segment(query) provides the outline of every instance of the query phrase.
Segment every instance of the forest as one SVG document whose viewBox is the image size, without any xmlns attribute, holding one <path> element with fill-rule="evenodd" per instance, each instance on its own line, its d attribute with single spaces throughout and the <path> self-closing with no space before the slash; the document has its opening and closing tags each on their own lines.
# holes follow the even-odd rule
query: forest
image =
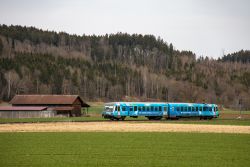
<svg viewBox="0 0 250 167">
<path fill-rule="evenodd" d="M 216 103 L 226 107 L 233 108 L 241 107 L 245 109 L 250 109 L 250 50 L 243 50 L 225 55 L 217 60 L 206 57 L 198 57 L 191 51 L 181 51 L 175 48 L 172 43 L 168 43 L 159 37 L 151 35 L 131 34 L 124 33 L 106 34 L 101 36 L 91 35 L 72 35 L 65 32 L 57 32 L 38 29 L 34 27 L 0 25 L 0 100 L 5 101 L 9 100 L 16 94 L 79 94 L 85 101 L 156 101 L 189 102 Z"/>
</svg>

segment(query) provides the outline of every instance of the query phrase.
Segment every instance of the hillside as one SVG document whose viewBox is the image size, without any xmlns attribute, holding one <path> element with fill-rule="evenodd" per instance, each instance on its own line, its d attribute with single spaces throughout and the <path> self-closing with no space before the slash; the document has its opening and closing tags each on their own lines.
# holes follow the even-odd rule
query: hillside
<svg viewBox="0 0 250 167">
<path fill-rule="evenodd" d="M 173 45 L 151 35 L 129 34 L 124 33 L 108 34 L 102 36 L 72 35 L 62 32 L 58 33 L 50 31 L 45 31 L 30 27 L 12 26 L 0 25 L 0 100 L 9 100 L 16 94 L 80 94 L 85 100 L 98 101 L 138 100 L 149 101 L 175 101 L 216 103 L 231 107 L 238 107 L 240 98 L 244 108 L 250 108 L 250 78 L 249 51 L 240 51 L 249 57 L 245 60 L 245 56 L 241 56 L 242 61 L 233 61 L 229 57 L 232 55 L 225 56 L 218 61 L 206 58 L 196 58 L 195 54 L 190 51 L 180 51 L 175 49 Z"/>
</svg>

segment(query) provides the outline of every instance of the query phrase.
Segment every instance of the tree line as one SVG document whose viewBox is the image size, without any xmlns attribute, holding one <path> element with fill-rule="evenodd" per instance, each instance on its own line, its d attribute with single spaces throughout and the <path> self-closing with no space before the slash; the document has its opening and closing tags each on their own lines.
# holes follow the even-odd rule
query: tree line
<svg viewBox="0 0 250 167">
<path fill-rule="evenodd" d="M 217 60 L 201 57 L 196 59 L 196 55 L 190 51 L 180 51 L 175 49 L 173 45 L 151 35 L 132 34 L 132 35 L 126 33 L 108 34 L 100 36 L 93 35 L 89 36 L 85 35 L 71 35 L 64 32 L 45 31 L 32 27 L 12 26 L 0 25 L 0 99 L 5 100 L 9 100 L 16 94 L 78 94 L 87 100 L 96 100 L 109 101 L 126 100 L 196 102 L 218 103 L 228 106 L 232 105 L 237 106 L 239 99 L 243 99 L 244 106 L 249 107 L 250 91 L 249 93 L 250 81 L 249 51 L 242 50 L 238 52 L 226 55 Z"/>
</svg>

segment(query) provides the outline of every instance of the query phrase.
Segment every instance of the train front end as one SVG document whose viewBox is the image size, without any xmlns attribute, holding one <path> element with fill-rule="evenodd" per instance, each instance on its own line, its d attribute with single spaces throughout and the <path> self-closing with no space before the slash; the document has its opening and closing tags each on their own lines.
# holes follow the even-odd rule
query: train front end
<svg viewBox="0 0 250 167">
<path fill-rule="evenodd" d="M 213 115 L 214 113 L 213 117 L 215 118 L 218 118 L 219 116 L 219 112 L 218 107 L 215 103 L 214 106 L 214 108 L 213 113 L 214 111 Z"/>
<path fill-rule="evenodd" d="M 104 107 L 104 109 L 102 113 L 102 117 L 106 119 L 113 119 L 114 117 L 114 109 L 115 107 L 113 103 L 106 103 Z"/>
<path fill-rule="evenodd" d="M 102 113 L 102 117 L 106 119 L 115 120 L 124 120 L 126 117 L 128 113 L 127 111 L 127 107 L 125 103 L 113 102 L 111 103 L 105 103 L 104 107 L 104 111 Z"/>
</svg>

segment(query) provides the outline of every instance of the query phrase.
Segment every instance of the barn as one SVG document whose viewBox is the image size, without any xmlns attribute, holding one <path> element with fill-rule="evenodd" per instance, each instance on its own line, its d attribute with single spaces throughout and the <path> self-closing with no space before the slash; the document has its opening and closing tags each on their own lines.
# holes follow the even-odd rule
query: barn
<svg viewBox="0 0 250 167">
<path fill-rule="evenodd" d="M 15 118 L 32 117 L 54 117 L 52 116 L 61 117 L 66 117 L 80 116 L 82 115 L 81 111 L 83 107 L 84 110 L 88 110 L 89 105 L 82 100 L 80 96 L 76 95 L 17 95 L 9 102 L 13 106 L 8 108 L 4 107 L 0 107 L 0 117 L 7 117 L 7 118 L 11 117 Z M 15 113 L 17 114 L 12 114 Z"/>
<path fill-rule="evenodd" d="M 40 118 L 53 117 L 57 114 L 56 113 L 55 111 L 51 111 L 47 110 L 47 107 L 21 107 L 5 106 L 1 106 L 0 109 L 0 118 L 36 118 L 34 117 Z"/>
</svg>

